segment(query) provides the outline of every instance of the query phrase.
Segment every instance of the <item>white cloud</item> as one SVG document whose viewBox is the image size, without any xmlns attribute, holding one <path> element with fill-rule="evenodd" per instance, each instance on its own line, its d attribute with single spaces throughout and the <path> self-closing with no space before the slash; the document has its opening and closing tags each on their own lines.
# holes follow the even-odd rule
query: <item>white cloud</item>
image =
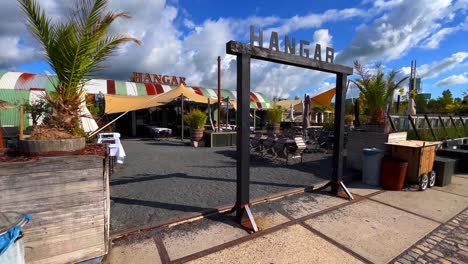
<svg viewBox="0 0 468 264">
<path fill-rule="evenodd" d="M 451 27 L 443 28 L 428 38 L 423 45 L 423 48 L 432 49 L 434 49 L 439 48 L 440 42 L 441 42 L 449 35 L 457 32 L 461 30 L 465 30 L 464 31 L 468 30 L 468 17 L 465 21 L 454 27 Z M 449 15 L 453 17 L 453 13 Z"/>
<path fill-rule="evenodd" d="M 423 79 L 432 79 L 438 77 L 439 75 L 451 70 L 460 65 L 468 58 L 468 52 L 458 52 L 451 55 L 451 56 L 440 61 L 437 61 L 430 64 L 424 64 L 417 67 L 417 74 Z M 403 74 L 409 75 L 411 70 L 410 67 L 404 67 L 400 69 Z"/>
<path fill-rule="evenodd" d="M 110 67 L 99 75 L 108 78 L 127 80 L 133 71 L 157 73 L 185 76 L 188 84 L 209 87 L 216 87 L 217 63 L 217 55 L 222 56 L 222 88 L 236 89 L 236 61 L 234 56 L 225 55 L 225 43 L 230 40 L 248 39 L 248 25 L 262 25 L 265 29 L 265 38 L 269 37 L 269 31 L 273 30 L 283 35 L 299 30 L 312 29 L 313 35 L 308 39 L 326 46 L 333 47 L 333 38 L 325 23 L 349 20 L 356 18 L 365 18 L 369 25 L 361 26 L 350 45 L 342 51 L 335 50 L 336 57 L 347 64 L 356 58 L 387 61 L 399 57 L 429 38 L 440 28 L 439 23 L 464 6 L 459 1 L 452 5 L 450 0 L 419 1 L 385 0 L 373 1 L 371 9 L 367 10 L 351 8 L 339 10 L 333 9 L 320 13 L 282 18 L 276 16 L 260 17 L 208 19 L 198 24 L 192 20 L 189 12 L 177 7 L 177 2 L 160 0 L 147 1 L 143 0 L 122 1 L 110 0 L 110 6 L 112 10 L 129 12 L 133 18 L 119 20 L 112 26 L 112 31 L 127 33 L 138 38 L 143 42 L 142 46 L 131 44 L 125 45 L 108 63 Z M 251 88 L 271 96 L 287 97 L 294 92 L 318 93 L 334 86 L 333 75 L 319 72 L 254 60 L 251 66 Z M 23 21 L 16 18 L 23 15 L 14 1 L 7 1 L 0 10 L 0 49 L 10 51 L 0 55 L 0 67 L 12 67 L 38 59 L 39 52 L 38 45 L 26 31 Z M 435 76 L 450 69 L 463 62 L 467 56 L 464 51 L 453 55 L 445 60 L 419 68 L 421 74 L 425 71 L 426 76 Z M 70 1 L 41 0 L 40 4 L 45 7 L 48 13 L 61 19 L 66 9 L 74 2 Z"/>
<path fill-rule="evenodd" d="M 423 0 L 407 1 L 393 0 L 395 1 L 376 1 L 373 6 L 384 13 L 370 25 L 365 24 L 359 27 L 350 45 L 341 52 L 337 57 L 337 61 L 344 64 L 349 64 L 356 59 L 363 61 L 390 61 L 402 57 L 411 49 L 415 47 L 423 40 L 430 36 L 436 29 L 440 27 L 439 22 L 443 20 L 458 8 L 463 8 L 462 6 L 452 5 L 452 0 L 427 1 Z"/>
<path fill-rule="evenodd" d="M 334 9 L 328 10 L 323 13 L 319 14 L 311 14 L 304 16 L 294 16 L 288 19 L 282 19 L 280 26 L 270 28 L 265 31 L 272 31 L 281 32 L 281 34 L 287 34 L 291 32 L 303 29 L 307 29 L 320 27 L 327 22 L 347 20 L 356 17 L 363 17 L 367 15 L 366 11 L 361 9 L 355 8 L 349 8 L 340 10 Z"/>
<path fill-rule="evenodd" d="M 465 73 L 457 75 L 452 75 L 448 77 L 443 79 L 436 83 L 436 86 L 456 85 L 460 84 L 464 84 L 468 83 L 468 75 L 466 71 Z"/>
</svg>

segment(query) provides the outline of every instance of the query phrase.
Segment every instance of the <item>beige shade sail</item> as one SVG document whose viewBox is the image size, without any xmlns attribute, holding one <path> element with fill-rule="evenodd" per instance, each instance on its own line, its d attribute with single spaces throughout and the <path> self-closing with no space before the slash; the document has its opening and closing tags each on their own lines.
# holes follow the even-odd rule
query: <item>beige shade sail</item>
<svg viewBox="0 0 468 264">
<path fill-rule="evenodd" d="M 334 96 L 335 96 L 336 92 L 336 88 L 333 88 L 320 94 L 311 98 L 311 107 L 319 106 L 320 105 L 327 107 L 329 109 L 331 109 L 331 101 Z"/>
<path fill-rule="evenodd" d="M 336 88 L 333 88 L 313 97 L 312 96 L 310 100 L 311 102 L 311 107 L 320 106 L 324 106 L 329 109 L 331 109 L 331 101 L 334 96 L 335 96 L 336 92 Z M 298 99 L 299 100 L 284 100 L 276 102 L 275 101 L 275 105 L 280 107 L 280 108 L 288 110 L 290 109 L 291 105 L 293 105 L 294 111 L 301 112 L 303 112 L 303 105 L 302 100 Z"/>
<path fill-rule="evenodd" d="M 160 95 L 155 98 L 155 101 L 159 103 L 164 104 L 168 103 L 183 96 L 186 98 L 198 103 L 205 103 L 205 105 L 208 101 L 208 97 L 203 96 L 195 93 L 191 90 L 187 89 L 182 83 L 180 86 L 173 90 L 167 92 Z"/>
<path fill-rule="evenodd" d="M 279 101 L 274 103 L 276 106 L 289 111 L 292 104 L 293 106 L 294 111 L 298 112 L 302 112 L 302 108 L 303 108 L 302 104 L 302 100 L 298 99 L 296 100 L 285 100 Z"/>
<path fill-rule="evenodd" d="M 110 95 L 105 95 L 105 113 L 108 114 L 118 113 L 143 109 L 162 105 L 162 103 L 159 103 L 156 99 L 162 95 L 152 96 L 132 96 Z"/>
</svg>

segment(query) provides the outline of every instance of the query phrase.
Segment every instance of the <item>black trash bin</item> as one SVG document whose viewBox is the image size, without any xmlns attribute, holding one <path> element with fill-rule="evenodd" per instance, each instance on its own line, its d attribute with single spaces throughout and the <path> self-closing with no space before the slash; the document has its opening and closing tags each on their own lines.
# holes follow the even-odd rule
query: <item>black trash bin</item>
<svg viewBox="0 0 468 264">
<path fill-rule="evenodd" d="M 442 187 L 447 185 L 451 183 L 451 178 L 454 173 L 456 160 L 455 159 L 451 159 L 449 158 L 436 156 L 436 157 L 434 161 L 434 170 L 436 173 L 436 181 L 435 185 L 438 186 Z"/>
</svg>

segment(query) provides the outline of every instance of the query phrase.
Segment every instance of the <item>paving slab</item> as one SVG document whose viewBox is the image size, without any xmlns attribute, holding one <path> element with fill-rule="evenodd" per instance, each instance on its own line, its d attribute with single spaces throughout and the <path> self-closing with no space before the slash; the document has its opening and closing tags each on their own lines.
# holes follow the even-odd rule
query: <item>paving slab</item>
<svg viewBox="0 0 468 264">
<path fill-rule="evenodd" d="M 363 263 L 332 244 L 317 236 L 302 226 L 294 225 L 281 230 L 255 239 L 209 255 L 189 263 L 269 263 Z"/>
<path fill-rule="evenodd" d="M 352 194 L 356 194 L 358 195 L 365 196 L 379 191 L 383 189 L 382 188 L 378 186 L 374 186 L 366 184 L 360 181 L 355 181 L 345 185 L 350 190 Z"/>
<path fill-rule="evenodd" d="M 465 196 L 468 197 L 468 178 L 464 177 L 460 177 L 460 175 L 454 175 L 452 178 L 451 184 L 448 185 L 443 187 L 434 187 L 434 189 L 439 190 L 445 191 L 447 192 Z"/>
<path fill-rule="evenodd" d="M 331 238 L 341 243 L 360 255 L 376 263 L 385 263 L 397 256 L 406 249 L 437 227 L 437 223 L 397 209 L 374 202 L 369 200 L 365 200 L 339 209 L 306 221 L 307 224 Z"/>
<path fill-rule="evenodd" d="M 280 206 L 282 210 L 294 218 L 300 218 L 325 209 L 341 204 L 348 202 L 346 199 L 340 198 L 323 193 L 305 193 L 302 195 L 296 195 L 284 198 L 280 202 Z"/>
<path fill-rule="evenodd" d="M 468 179 L 468 174 L 454 174 L 453 177 L 460 177 Z"/>
<path fill-rule="evenodd" d="M 289 221 L 289 219 L 280 213 L 279 214 L 277 206 L 273 203 L 269 202 L 257 204 L 251 207 L 252 214 L 253 214 L 257 225 L 260 230 L 265 230 L 272 227 L 282 224 Z"/>
<path fill-rule="evenodd" d="M 244 229 L 240 228 L 238 224 L 233 221 L 226 221 L 224 218 L 222 223 L 220 219 L 213 220 L 209 219 L 202 219 L 202 220 L 177 226 L 169 229 L 162 235 L 162 239 L 171 260 L 175 260 L 213 247 L 236 239 L 242 237 L 249 235 Z"/>
<path fill-rule="evenodd" d="M 158 253 L 156 245 L 153 239 L 147 239 L 139 242 L 119 245 L 112 247 L 110 257 L 110 263 L 115 264 L 126 264 L 130 263 L 135 264 L 143 264 L 152 263 L 157 264 L 162 262 Z"/>
<path fill-rule="evenodd" d="M 416 213 L 437 221 L 442 222 L 447 221 L 464 209 L 465 209 L 468 204 L 468 198 L 444 192 L 428 189 L 425 191 L 388 191 L 377 195 L 371 198 L 412 212 Z"/>
</svg>

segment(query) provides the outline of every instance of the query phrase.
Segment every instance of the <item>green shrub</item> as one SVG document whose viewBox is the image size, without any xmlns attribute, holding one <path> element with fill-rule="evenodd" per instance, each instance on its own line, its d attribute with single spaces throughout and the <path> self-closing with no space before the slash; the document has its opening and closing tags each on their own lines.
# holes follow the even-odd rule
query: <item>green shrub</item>
<svg viewBox="0 0 468 264">
<path fill-rule="evenodd" d="M 183 119 L 185 124 L 186 124 L 192 129 L 200 129 L 204 128 L 205 125 L 208 117 L 205 113 L 197 109 L 196 109 L 191 112 L 185 115 Z"/>
<path fill-rule="evenodd" d="M 445 130 L 441 127 L 439 128 L 433 128 L 433 131 L 438 141 L 442 140 L 451 139 L 462 137 L 467 137 L 468 135 L 467 131 L 462 127 L 446 127 Z M 420 140 L 429 141 L 435 141 L 435 140 L 430 130 L 431 129 L 425 128 L 427 129 L 418 129 L 418 133 L 420 138 Z M 408 139 L 411 140 L 416 140 L 418 139 L 415 132 L 412 129 L 408 131 Z"/>
<path fill-rule="evenodd" d="M 266 121 L 270 124 L 280 124 L 282 120 L 283 110 L 284 109 L 276 108 L 271 108 L 273 109 L 268 109 L 266 115 Z"/>
<path fill-rule="evenodd" d="M 354 118 L 354 116 L 352 115 L 346 115 L 345 118 L 345 122 L 348 123 L 349 123 L 353 122 Z"/>
</svg>

